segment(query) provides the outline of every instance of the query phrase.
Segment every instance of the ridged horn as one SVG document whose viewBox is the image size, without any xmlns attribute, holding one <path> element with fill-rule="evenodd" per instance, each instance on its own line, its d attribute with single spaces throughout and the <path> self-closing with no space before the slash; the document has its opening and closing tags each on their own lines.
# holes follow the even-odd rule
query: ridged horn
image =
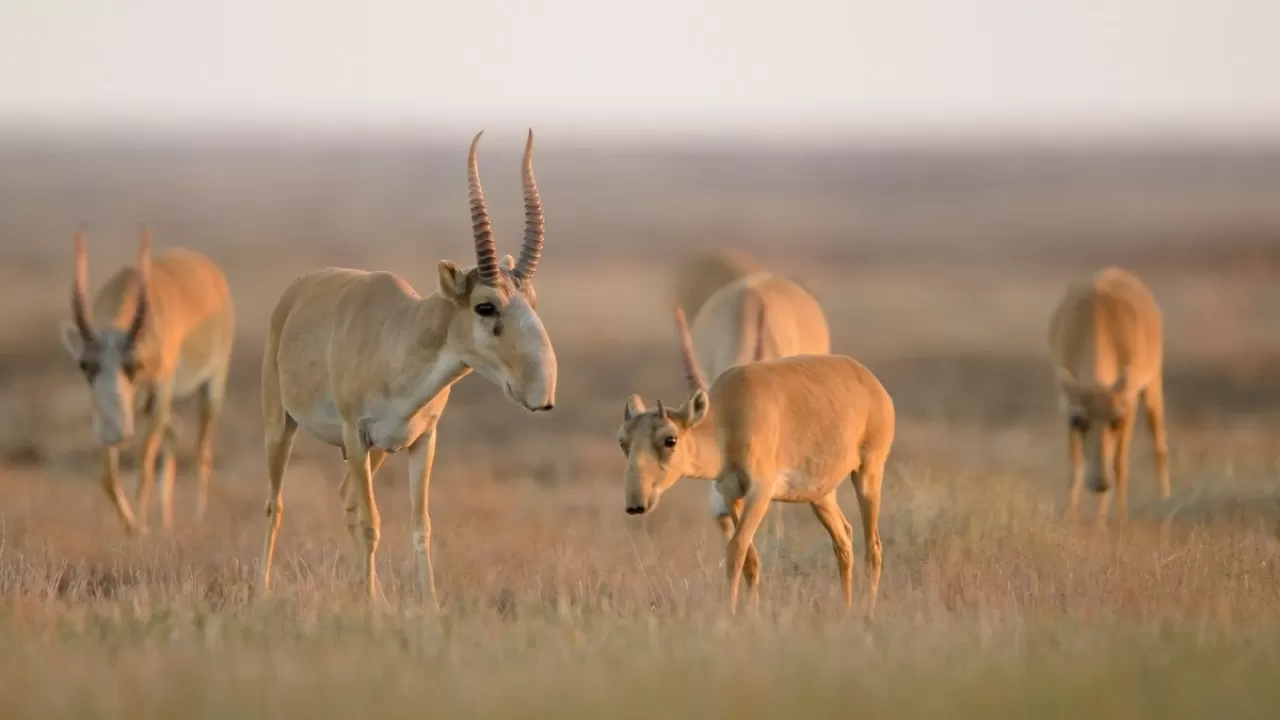
<svg viewBox="0 0 1280 720">
<path fill-rule="evenodd" d="M 151 235 L 149 228 L 142 227 L 137 264 L 139 286 L 134 314 L 128 332 L 128 339 L 130 343 L 134 343 L 145 325 L 149 309 L 149 296 L 151 269 L 150 247 Z"/>
<path fill-rule="evenodd" d="M 661 400 L 657 400 L 657 411 L 659 416 L 663 419 L 667 419 L 667 412 L 663 403 Z"/>
<path fill-rule="evenodd" d="M 496 287 L 500 281 L 497 253 L 487 209 L 479 176 L 477 157 L 477 143 L 485 131 L 481 130 L 474 137 L 471 143 L 468 158 L 469 195 L 479 279 L 482 283 L 491 287 Z"/>
<path fill-rule="evenodd" d="M 525 209 L 525 235 L 515 270 L 513 274 L 522 281 L 531 278 L 541 257 L 544 235 L 544 219 L 542 205 L 533 170 L 532 160 L 533 152 L 533 132 L 530 128 L 523 158 L 522 173 Z"/>
<path fill-rule="evenodd" d="M 700 368 L 694 351 L 692 338 L 686 321 L 685 314 L 681 306 L 677 303 L 674 310 L 675 318 L 680 342 L 682 359 L 687 379 L 692 389 L 700 389 L 704 391 L 708 390 L 708 384 Z"/>
<path fill-rule="evenodd" d="M 72 313 L 74 322 L 79 331 L 82 338 L 86 341 L 91 341 L 96 337 L 88 318 L 87 304 L 88 264 L 83 231 L 77 230 L 74 237 L 74 274 L 72 298 Z"/>
</svg>

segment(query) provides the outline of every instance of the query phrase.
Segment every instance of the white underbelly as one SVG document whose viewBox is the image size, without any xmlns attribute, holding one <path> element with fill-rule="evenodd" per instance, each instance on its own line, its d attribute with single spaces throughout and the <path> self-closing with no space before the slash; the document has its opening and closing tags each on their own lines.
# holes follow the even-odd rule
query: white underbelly
<svg viewBox="0 0 1280 720">
<path fill-rule="evenodd" d="M 803 471 L 792 469 L 781 470 L 774 482 L 771 500 L 782 502 L 815 502 L 828 495 L 839 481 L 831 482 L 814 478 Z"/>
<path fill-rule="evenodd" d="M 323 442 L 333 445 L 343 446 L 343 421 L 336 407 L 332 402 L 322 401 L 306 408 L 291 407 L 287 402 L 284 409 L 295 421 L 299 427 Z"/>
</svg>

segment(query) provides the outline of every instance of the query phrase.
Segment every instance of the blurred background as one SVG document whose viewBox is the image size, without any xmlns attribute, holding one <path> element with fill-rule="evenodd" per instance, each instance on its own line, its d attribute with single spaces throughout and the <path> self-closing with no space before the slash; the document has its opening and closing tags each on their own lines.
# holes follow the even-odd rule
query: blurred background
<svg viewBox="0 0 1280 720">
<path fill-rule="evenodd" d="M 96 464 L 86 391 L 58 340 L 57 323 L 68 316 L 72 232 L 87 226 L 92 288 L 134 256 L 140 223 L 151 225 L 157 249 L 180 244 L 208 254 L 226 269 L 237 306 L 239 329 L 231 397 L 216 456 L 224 507 L 256 518 L 263 486 L 257 384 L 267 314 L 284 286 L 301 272 L 328 264 L 398 271 L 424 294 L 434 291 L 438 258 L 473 263 L 464 171 L 467 143 L 482 128 L 479 160 L 501 253 L 517 250 L 522 224 L 518 164 L 526 127 L 537 132 L 535 167 L 546 210 L 547 241 L 538 283 L 543 315 L 560 356 L 560 400 L 553 414 L 532 417 L 505 404 L 498 389 L 475 377 L 460 384 L 443 422 L 439 469 L 555 482 L 614 482 L 619 468 L 612 436 L 629 392 L 676 401 L 684 393 L 669 310 L 675 270 L 697 251 L 733 246 L 810 287 L 831 318 L 834 350 L 867 362 L 898 399 L 902 461 L 953 451 L 964 462 L 1056 463 L 1060 440 L 1044 339 L 1048 314 L 1068 278 L 1108 263 L 1124 264 L 1146 277 L 1166 311 L 1170 416 L 1188 439 L 1201 427 L 1270 435 L 1276 424 L 1280 336 L 1280 52 L 1274 42 L 1280 5 L 1263 0 L 1203 3 L 1145 0 L 1038 3 L 980 0 L 953 6 L 927 2 L 659 0 L 630 5 L 572 0 L 549 2 L 186 2 L 74 3 L 61 0 L 8 0 L 0 11 L 0 458 L 12 471 L 88 484 Z M 337 483 L 337 453 L 303 437 L 295 452 Z M 114 523 L 98 493 L 82 494 L 95 518 Z M 1054 443 L 1029 455 L 1032 428 Z"/>
</svg>

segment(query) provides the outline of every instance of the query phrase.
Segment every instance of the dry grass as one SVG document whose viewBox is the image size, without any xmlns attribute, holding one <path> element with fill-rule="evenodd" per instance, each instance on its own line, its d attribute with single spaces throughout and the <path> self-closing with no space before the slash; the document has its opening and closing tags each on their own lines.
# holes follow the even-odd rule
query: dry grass
<svg viewBox="0 0 1280 720">
<path fill-rule="evenodd" d="M 830 198 L 820 221 L 798 200 L 759 212 L 806 219 L 793 251 L 761 251 L 811 284 L 833 318 L 833 347 L 861 358 L 883 379 L 899 406 L 899 439 L 888 469 L 882 531 L 886 563 L 876 624 L 842 613 L 830 543 L 805 508 L 788 507 L 787 537 L 762 543 L 762 604 L 753 614 L 726 616 L 718 535 L 705 510 L 705 487 L 677 487 L 652 518 L 624 516 L 614 433 L 628 392 L 675 399 L 683 392 L 663 296 L 678 250 L 646 255 L 625 249 L 650 234 L 725 241 L 699 197 L 723 211 L 739 197 L 803 195 L 832 164 L 799 165 L 739 188 L 729 159 L 718 195 L 677 160 L 658 158 L 608 189 L 582 180 L 616 165 L 552 151 L 541 175 L 550 231 L 539 296 L 562 363 L 558 410 L 542 418 L 520 413 L 477 377 L 462 382 L 445 417 L 431 503 L 442 614 L 423 613 L 413 593 L 404 458 L 390 459 L 377 481 L 384 528 L 379 567 L 389 606 L 371 612 L 357 599 L 355 559 L 339 508 L 337 452 L 300 438 L 286 486 L 276 591 L 261 603 L 249 598 L 264 533 L 265 477 L 257 412 L 257 367 L 266 312 L 292 275 L 326 262 L 397 268 L 427 290 L 436 256 L 463 260 L 468 247 L 460 173 L 401 177 L 395 160 L 356 153 L 318 161 L 288 155 L 255 174 L 235 161 L 108 154 L 89 163 L 28 150 L 1 157 L 0 229 L 9 266 L 0 289 L 0 454 L 0 692 L 6 717 L 593 717 L 1271 717 L 1280 699 L 1280 491 L 1279 412 L 1280 299 L 1266 244 L 1249 243 L 1249 272 L 1224 262 L 1237 246 L 1172 262 L 1138 238 L 1115 251 L 1150 280 L 1167 313 L 1173 498 L 1158 500 L 1145 435 L 1135 443 L 1131 524 L 1103 531 L 1060 521 L 1066 459 L 1043 351 L 1043 326 L 1061 283 L 1082 265 L 1063 262 L 1051 236 L 1072 234 L 1063 217 L 1123 234 L 1150 199 L 1163 191 L 1144 175 L 1118 199 L 1110 185 L 1102 217 L 1085 189 L 1008 210 L 1039 249 L 1014 261 L 989 248 L 975 261 L 944 266 L 902 253 L 865 258 L 842 244 L 908 227 L 940 249 L 959 241 L 945 216 L 926 228 L 864 199 L 873 221 Z M 93 284 L 132 253 L 134 215 L 155 218 L 157 244 L 177 235 L 228 266 L 242 326 L 207 523 L 132 543 L 124 538 L 97 487 L 85 397 L 55 338 L 64 310 L 70 217 L 107 226 L 90 234 Z M 518 221 L 514 148 L 487 160 L 492 207 L 507 249 Z M 958 235 L 1006 229 L 1007 196 L 936 204 L 966 210 Z M 1253 165 L 1249 193 L 1217 193 L 1225 207 L 1276 207 L 1280 183 Z M 189 462 L 182 465 L 176 507 L 180 523 L 192 515 Z M 1196 221 L 1234 237 L 1240 230 L 1210 208 Z M 919 201 L 920 190 L 881 187 L 871 198 Z M 857 526 L 856 502 L 845 487 L 840 503 Z M 652 175 L 685 178 L 658 189 Z M 865 583 L 858 532 L 858 585 Z M 899 166 L 908 180 L 920 159 Z"/>
</svg>

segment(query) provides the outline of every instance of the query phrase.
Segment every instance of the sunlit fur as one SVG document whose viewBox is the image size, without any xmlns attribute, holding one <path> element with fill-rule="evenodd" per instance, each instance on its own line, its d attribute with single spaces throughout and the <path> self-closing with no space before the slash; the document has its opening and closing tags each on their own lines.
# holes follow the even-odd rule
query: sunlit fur
<svg viewBox="0 0 1280 720">
<path fill-rule="evenodd" d="M 533 412 L 553 408 L 558 368 L 553 347 L 536 309 L 537 301 L 532 279 L 543 244 L 542 208 L 532 170 L 532 135 L 530 131 L 523 163 L 527 231 L 518 261 L 508 256 L 498 262 L 478 174 L 476 147 L 480 134 L 472 141 L 468 164 L 477 266 L 465 269 L 446 259 L 438 262 L 438 292 L 424 298 L 394 273 L 328 267 L 302 275 L 285 290 L 271 315 L 262 373 L 262 401 L 270 490 L 266 510 L 268 522 L 261 573 L 261 590 L 268 590 L 275 542 L 282 516 L 282 482 L 296 430 L 301 427 L 323 442 L 343 449 L 347 469 L 340 488 L 351 536 L 363 553 L 365 586 L 371 599 L 377 596 L 374 558 L 380 535 L 380 521 L 373 493 L 373 478 L 388 453 L 407 448 L 413 536 L 420 589 L 434 606 L 437 599 L 430 552 L 429 485 L 439 421 L 453 384 L 474 370 L 500 388 L 507 399 Z"/>
<path fill-rule="evenodd" d="M 765 270 L 764 266 L 758 261 L 739 249 L 725 246 L 701 252 L 687 259 L 676 272 L 674 288 L 674 301 L 679 304 L 690 317 L 696 317 L 704 303 L 714 294 L 726 285 L 749 275 Z"/>
<path fill-rule="evenodd" d="M 712 381 L 729 367 L 755 361 L 798 355 L 828 354 L 830 350 L 829 326 L 821 306 L 811 294 L 794 282 L 778 274 L 760 271 L 737 279 L 722 287 L 707 299 L 692 321 L 691 333 L 694 351 L 703 374 Z M 726 541 L 733 535 L 733 524 L 725 503 L 713 484 L 709 497 L 713 515 Z M 775 537 L 782 537 L 782 513 L 774 512 L 766 522 Z"/>
<path fill-rule="evenodd" d="M 836 488 L 845 477 L 851 477 L 860 505 L 869 573 L 867 616 L 873 615 L 882 563 L 878 524 L 883 471 L 894 436 L 894 408 L 890 396 L 871 372 L 851 358 L 839 355 L 804 355 L 738 365 L 725 370 L 708 388 L 693 358 L 691 342 L 677 309 L 684 363 L 695 388 L 681 407 L 647 409 L 638 395 L 629 397 L 617 437 L 625 457 L 624 496 L 627 514 L 643 514 L 655 508 L 664 492 L 684 477 L 712 480 L 731 513 L 734 531 L 725 548 L 731 610 L 737 610 L 740 580 L 744 574 L 753 597 L 758 597 L 759 561 L 752 540 L 772 501 L 809 503 L 832 538 L 846 606 L 852 608 L 852 529 L 837 503 Z"/>
<path fill-rule="evenodd" d="M 1060 405 L 1066 417 L 1070 462 L 1068 516 L 1075 518 L 1082 484 L 1099 494 L 1098 522 L 1106 521 L 1112 485 L 1116 488 L 1116 516 L 1122 521 L 1127 513 L 1128 455 L 1139 403 L 1145 412 L 1152 435 L 1157 475 L 1162 496 L 1170 496 L 1163 388 L 1163 331 L 1160 311 L 1146 284 L 1131 272 L 1117 267 L 1107 267 L 1086 278 L 1071 282 L 1050 319 L 1049 344 L 1057 375 Z"/>
<path fill-rule="evenodd" d="M 90 387 L 95 435 L 103 446 L 102 486 L 129 535 L 146 531 L 150 494 L 158 472 L 161 478 L 162 525 L 166 530 L 172 527 L 172 500 L 176 469 L 175 435 L 172 426 L 172 401 L 195 393 L 199 400 L 198 456 L 197 521 L 205 516 L 216 423 L 222 408 L 234 336 L 234 311 L 225 275 L 210 258 L 176 247 L 150 258 L 150 235 L 144 228 L 137 267 L 121 268 L 108 278 L 90 304 L 87 300 L 87 259 L 82 233 L 75 234 L 75 277 L 72 300 L 73 321 L 61 323 L 63 344 L 78 364 Z M 144 429 L 139 437 L 136 511 L 130 504 L 119 482 L 119 446 L 135 437 L 135 409 L 141 410 Z"/>
</svg>

